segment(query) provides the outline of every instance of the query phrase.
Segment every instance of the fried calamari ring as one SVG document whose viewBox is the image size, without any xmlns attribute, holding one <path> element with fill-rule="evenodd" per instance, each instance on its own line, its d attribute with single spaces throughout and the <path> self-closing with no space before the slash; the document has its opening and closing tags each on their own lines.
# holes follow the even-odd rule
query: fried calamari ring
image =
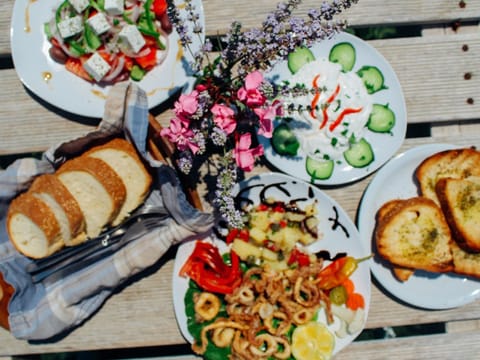
<svg viewBox="0 0 480 360">
<path fill-rule="evenodd" d="M 275 311 L 270 317 L 264 319 L 264 323 L 268 332 L 274 335 L 282 335 L 286 334 L 289 330 L 291 326 L 291 322 L 287 314 L 283 312 L 279 311 Z M 275 320 L 279 320 L 277 325 L 275 325 Z"/>
<path fill-rule="evenodd" d="M 290 344 L 288 340 L 282 337 L 276 337 L 277 344 L 281 346 L 277 346 L 277 351 L 273 354 L 274 358 L 282 360 L 287 359 L 289 359 L 291 355 L 291 349 Z"/>
<path fill-rule="evenodd" d="M 213 343 L 218 347 L 223 348 L 231 345 L 232 342 L 235 334 L 235 329 L 228 327 L 220 327 L 213 330 L 212 339 Z"/>
<path fill-rule="evenodd" d="M 217 315 L 219 311 L 221 306 L 221 302 L 219 298 L 215 295 L 211 293 L 207 292 L 202 292 L 195 301 L 194 309 L 196 314 L 204 321 L 208 321 L 214 319 Z"/>
<path fill-rule="evenodd" d="M 200 336 L 200 343 L 194 343 L 192 346 L 192 350 L 196 353 L 200 355 L 205 353 L 208 343 L 207 333 L 212 330 L 220 328 L 230 328 L 238 330 L 244 330 L 249 327 L 246 325 L 237 323 L 223 318 L 219 318 L 214 322 L 202 328 Z"/>
<path fill-rule="evenodd" d="M 249 347 L 250 352 L 254 355 L 258 357 L 268 357 L 273 355 L 277 350 L 277 342 L 274 336 L 269 334 L 265 333 L 257 336 L 254 342 L 262 344 L 258 347 L 252 344 Z"/>
</svg>

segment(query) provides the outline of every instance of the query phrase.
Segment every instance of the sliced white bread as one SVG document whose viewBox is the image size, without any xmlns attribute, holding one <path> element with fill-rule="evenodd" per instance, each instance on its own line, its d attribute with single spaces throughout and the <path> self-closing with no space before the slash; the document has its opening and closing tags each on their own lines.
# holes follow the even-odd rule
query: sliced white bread
<svg viewBox="0 0 480 360">
<path fill-rule="evenodd" d="M 417 168 L 415 174 L 417 180 L 420 187 L 421 195 L 432 199 L 440 207 L 440 203 L 436 193 L 436 183 L 442 178 L 467 178 L 471 176 L 480 176 L 480 152 L 473 148 L 461 148 L 459 149 L 447 150 L 436 153 L 425 159 Z"/>
<path fill-rule="evenodd" d="M 112 225 L 118 225 L 134 210 L 143 203 L 149 191 L 152 180 L 151 176 L 145 167 L 132 144 L 126 140 L 118 138 L 110 141 L 103 145 L 95 147 L 85 153 L 85 155 L 103 160 L 110 165 L 122 180 L 126 188 L 126 199 L 118 214 L 112 221 Z"/>
<path fill-rule="evenodd" d="M 379 255 L 395 265 L 404 268 L 420 269 L 433 272 L 447 272 L 453 270 L 453 259 L 450 246 L 452 239 L 450 230 L 441 210 L 432 200 L 422 197 L 415 197 L 402 202 L 401 206 L 397 206 L 387 214 L 382 222 L 378 224 L 375 233 L 376 245 Z"/>
<path fill-rule="evenodd" d="M 32 258 L 40 258 L 48 256 L 62 248 L 64 244 L 62 237 L 60 226 L 54 213 L 46 202 L 28 192 L 20 195 L 11 202 L 7 216 L 7 230 L 11 242 L 20 253 Z"/>
<path fill-rule="evenodd" d="M 33 182 L 29 190 L 29 192 L 43 200 L 48 205 L 55 215 L 60 226 L 63 240 L 67 246 L 73 246 L 85 241 L 86 238 L 84 217 L 78 203 L 72 195 L 59 179 L 54 174 L 45 174 L 37 177 Z"/>
<path fill-rule="evenodd" d="M 83 214 L 85 220 L 87 237 L 91 238 L 99 235 L 103 229 L 113 221 L 118 214 L 125 200 L 126 194 L 126 189 L 122 180 L 112 168 L 105 161 L 95 158 L 83 155 L 65 162 L 56 173 L 59 179 L 77 201 Z"/>
<path fill-rule="evenodd" d="M 444 178 L 439 180 L 436 186 L 436 190 L 441 206 L 451 230 L 453 237 L 460 247 L 469 252 L 480 252 L 480 177 L 470 177 L 466 179 L 460 179 Z"/>
</svg>

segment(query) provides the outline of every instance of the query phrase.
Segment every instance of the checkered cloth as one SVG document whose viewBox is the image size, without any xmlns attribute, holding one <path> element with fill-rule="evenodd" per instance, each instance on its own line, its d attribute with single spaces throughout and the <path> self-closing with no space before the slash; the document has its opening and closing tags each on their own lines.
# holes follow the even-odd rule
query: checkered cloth
<svg viewBox="0 0 480 360">
<path fill-rule="evenodd" d="M 122 83 L 114 86 L 109 94 L 106 104 L 104 118 L 96 129 L 80 138 L 65 142 L 48 150 L 40 160 L 28 158 L 18 160 L 5 170 L 0 172 L 0 271 L 4 276 L 5 280 L 16 289 L 9 304 L 9 317 L 10 331 L 16 338 L 31 340 L 44 340 L 63 334 L 79 325 L 100 307 L 111 293 L 127 279 L 156 263 L 173 244 L 198 236 L 209 231 L 213 223 L 212 215 L 197 211 L 187 201 L 173 170 L 151 158 L 146 148 L 146 142 L 148 127 L 148 102 L 144 91 L 132 84 Z M 156 181 L 146 203 L 166 208 L 170 216 L 149 233 L 129 243 L 112 255 L 74 274 L 50 283 L 46 281 L 34 285 L 25 268 L 32 261 L 20 254 L 14 249 L 9 240 L 6 229 L 6 214 L 9 202 L 19 193 L 27 188 L 37 174 L 50 173 L 70 156 L 77 154 L 87 147 L 91 142 L 107 136 L 122 134 L 131 141 L 156 171 Z"/>
</svg>

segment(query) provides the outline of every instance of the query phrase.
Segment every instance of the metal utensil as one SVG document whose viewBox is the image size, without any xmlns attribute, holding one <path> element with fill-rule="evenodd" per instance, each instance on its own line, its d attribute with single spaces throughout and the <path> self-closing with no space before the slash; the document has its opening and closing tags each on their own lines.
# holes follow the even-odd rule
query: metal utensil
<svg viewBox="0 0 480 360">
<path fill-rule="evenodd" d="M 69 266 L 76 263 L 84 265 L 81 261 L 89 259 L 90 264 L 112 253 L 122 247 L 127 243 L 143 235 L 157 226 L 167 218 L 168 214 L 164 208 L 149 206 L 151 207 L 145 207 L 133 214 L 122 224 L 103 233 L 99 236 L 86 242 L 81 245 L 66 249 L 47 258 L 36 260 L 27 266 L 27 271 L 31 274 L 33 283 L 36 283 Z M 95 255 L 96 260 L 92 262 L 91 258 Z"/>
</svg>

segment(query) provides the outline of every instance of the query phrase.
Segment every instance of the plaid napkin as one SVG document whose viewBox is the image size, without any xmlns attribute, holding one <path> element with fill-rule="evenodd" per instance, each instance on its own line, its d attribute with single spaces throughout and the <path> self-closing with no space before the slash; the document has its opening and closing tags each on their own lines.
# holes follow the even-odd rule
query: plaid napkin
<svg viewBox="0 0 480 360">
<path fill-rule="evenodd" d="M 172 245 L 209 231 L 213 223 L 212 215 L 199 212 L 188 203 L 173 170 L 151 158 L 146 148 L 146 142 L 148 127 L 148 102 L 144 91 L 132 84 L 121 83 L 114 86 L 109 94 L 106 104 L 104 118 L 96 129 L 80 138 L 65 142 L 53 147 L 44 153 L 41 160 L 27 158 L 18 160 L 5 170 L 0 171 L 0 271 L 4 276 L 5 280 L 16 289 L 9 304 L 9 321 L 11 333 L 18 339 L 37 340 L 44 340 L 63 333 L 79 325 L 100 307 L 106 299 L 122 282 L 157 262 Z M 14 249 L 8 238 L 6 228 L 6 214 L 9 202 L 20 192 L 28 188 L 34 176 L 43 173 L 52 173 L 54 169 L 68 158 L 79 153 L 93 142 L 107 136 L 123 134 L 136 146 L 138 150 L 156 171 L 156 179 L 151 193 L 145 203 L 165 207 L 170 216 L 149 233 L 129 243 L 112 255 L 74 274 L 50 283 L 46 281 L 34 285 L 25 269 L 31 260 L 20 254 Z"/>
</svg>

